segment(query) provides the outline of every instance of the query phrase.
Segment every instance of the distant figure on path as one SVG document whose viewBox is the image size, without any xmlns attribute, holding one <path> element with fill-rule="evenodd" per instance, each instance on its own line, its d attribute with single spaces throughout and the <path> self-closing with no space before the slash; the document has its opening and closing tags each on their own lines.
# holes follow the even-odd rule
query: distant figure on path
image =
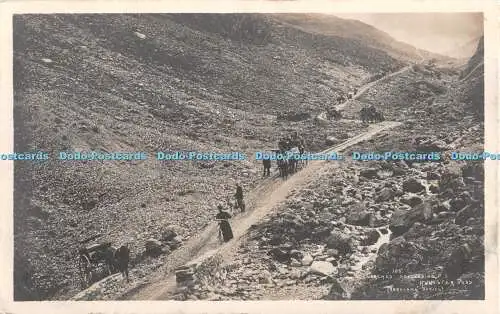
<svg viewBox="0 0 500 314">
<path fill-rule="evenodd" d="M 239 208 L 243 213 L 245 210 L 245 204 L 243 198 L 244 198 L 243 194 L 243 190 L 241 186 L 237 183 L 236 186 L 236 192 L 234 196 L 235 196 L 237 203 L 237 208 Z"/>
<path fill-rule="evenodd" d="M 269 159 L 263 159 L 263 166 L 264 168 L 263 177 L 268 176 L 270 176 L 271 162 L 271 160 Z"/>
<path fill-rule="evenodd" d="M 216 216 L 216 220 L 219 221 L 219 237 L 221 234 L 224 241 L 225 242 L 226 242 L 230 241 L 233 237 L 233 235 L 231 227 L 228 221 L 232 216 L 228 213 L 223 210 L 223 206 L 218 204 L 218 208 L 219 212 Z"/>
<path fill-rule="evenodd" d="M 124 245 L 120 246 L 116 251 L 114 255 L 115 262 L 118 269 L 121 273 L 124 278 L 126 278 L 126 281 L 129 282 L 129 274 L 128 269 L 130 257 L 130 251 L 127 244 Z"/>
</svg>

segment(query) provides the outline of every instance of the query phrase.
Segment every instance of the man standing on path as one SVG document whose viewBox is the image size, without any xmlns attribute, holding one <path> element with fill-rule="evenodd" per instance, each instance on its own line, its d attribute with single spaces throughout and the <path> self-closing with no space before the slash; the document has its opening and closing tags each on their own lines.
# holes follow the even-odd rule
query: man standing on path
<svg viewBox="0 0 500 314">
<path fill-rule="evenodd" d="M 242 188 L 238 182 L 236 185 L 236 192 L 234 196 L 235 196 L 237 203 L 237 208 L 239 208 L 243 213 L 245 210 L 245 204 L 243 198 L 243 192 Z"/>
</svg>

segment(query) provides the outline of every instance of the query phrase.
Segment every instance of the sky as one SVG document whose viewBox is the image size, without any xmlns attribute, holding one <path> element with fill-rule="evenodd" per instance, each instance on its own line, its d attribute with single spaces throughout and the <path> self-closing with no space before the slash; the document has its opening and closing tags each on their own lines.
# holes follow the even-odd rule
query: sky
<svg viewBox="0 0 500 314">
<path fill-rule="evenodd" d="M 387 33 L 397 40 L 404 42 L 425 50 L 455 57 L 464 57 L 464 51 L 460 51 L 457 48 L 479 37 L 483 34 L 483 17 L 482 13 L 379 13 L 377 14 L 334 14 L 337 16 L 343 18 L 355 19 L 371 25 Z"/>
</svg>

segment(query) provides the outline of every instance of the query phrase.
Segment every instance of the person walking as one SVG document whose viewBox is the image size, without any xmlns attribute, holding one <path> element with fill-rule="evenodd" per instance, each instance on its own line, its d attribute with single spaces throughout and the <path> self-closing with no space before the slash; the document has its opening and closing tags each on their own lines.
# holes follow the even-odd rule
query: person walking
<svg viewBox="0 0 500 314">
<path fill-rule="evenodd" d="M 223 206 L 222 205 L 218 205 L 218 209 L 219 211 L 215 218 L 219 223 L 219 236 L 222 237 L 223 241 L 226 242 L 230 241 L 233 237 L 233 232 L 228 220 L 233 217 L 229 214 L 229 213 L 223 210 Z"/>
<path fill-rule="evenodd" d="M 242 211 L 240 212 L 245 212 L 245 205 L 244 201 L 243 190 L 239 183 L 237 183 L 236 186 L 236 192 L 234 196 L 235 196 L 237 204 L 237 208 L 238 208 Z"/>
</svg>

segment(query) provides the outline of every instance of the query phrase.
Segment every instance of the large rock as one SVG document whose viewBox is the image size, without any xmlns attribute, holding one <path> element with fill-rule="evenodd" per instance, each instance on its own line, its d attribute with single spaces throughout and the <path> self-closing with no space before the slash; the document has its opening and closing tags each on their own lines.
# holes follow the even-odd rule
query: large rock
<svg viewBox="0 0 500 314">
<path fill-rule="evenodd" d="M 301 261 L 302 265 L 307 266 L 311 265 L 312 264 L 314 260 L 312 256 L 309 254 L 305 254 L 305 255 L 302 259 Z"/>
<path fill-rule="evenodd" d="M 379 192 L 377 198 L 376 196 L 376 201 L 379 202 L 385 202 L 390 200 L 394 198 L 396 194 L 394 190 L 390 188 L 386 187 L 387 188 L 384 188 Z"/>
<path fill-rule="evenodd" d="M 441 175 L 440 174 L 436 172 L 428 171 L 426 175 L 426 179 L 429 180 L 439 180 L 441 179 Z"/>
<path fill-rule="evenodd" d="M 278 261 L 278 262 L 285 263 L 289 262 L 291 258 L 291 255 L 289 251 L 284 250 L 280 248 L 274 248 L 270 250 L 268 254 Z"/>
<path fill-rule="evenodd" d="M 335 269 L 335 267 L 330 262 L 320 261 L 315 261 L 311 264 L 310 268 L 310 272 L 316 274 L 324 276 L 328 276 L 334 273 Z"/>
<path fill-rule="evenodd" d="M 462 177 L 467 178 L 474 178 L 475 180 L 482 181 L 484 180 L 484 168 L 483 163 L 479 163 L 474 161 L 473 162 L 469 162 L 464 166 L 461 169 Z"/>
<path fill-rule="evenodd" d="M 360 176 L 363 177 L 371 179 L 373 178 L 377 178 L 378 170 L 377 168 L 368 168 L 360 171 Z"/>
<path fill-rule="evenodd" d="M 353 247 L 352 238 L 345 235 L 339 232 L 332 232 L 332 233 L 328 239 L 326 240 L 326 244 L 327 248 L 337 250 L 340 254 L 344 255 L 353 252 Z"/>
<path fill-rule="evenodd" d="M 460 174 L 453 172 L 447 172 L 442 175 L 441 181 L 440 179 L 439 183 L 439 187 L 440 191 L 445 192 L 449 190 L 451 190 L 453 194 L 457 194 L 464 190 L 465 184 L 463 178 Z"/>
<path fill-rule="evenodd" d="M 177 235 L 177 234 L 172 226 L 168 226 L 162 231 L 161 240 L 164 241 L 172 241 Z"/>
<path fill-rule="evenodd" d="M 342 286 L 337 280 L 333 280 L 333 282 L 328 294 L 322 299 L 327 300 L 343 300 L 347 298 L 347 294 L 345 290 Z"/>
<path fill-rule="evenodd" d="M 396 210 L 392 215 L 389 228 L 392 232 L 392 237 L 397 237 L 407 232 L 413 225 L 416 222 L 428 223 L 432 220 L 433 214 L 432 203 L 427 201 L 409 210 Z"/>
<path fill-rule="evenodd" d="M 455 224 L 460 225 L 466 225 L 467 220 L 470 218 L 480 217 L 481 215 L 479 208 L 476 206 L 469 205 L 459 211 L 458 212 L 454 220 Z"/>
<path fill-rule="evenodd" d="M 412 207 L 414 207 L 417 205 L 422 203 L 423 202 L 422 198 L 417 195 L 415 195 L 407 194 L 402 197 L 400 201 L 404 204 L 406 204 Z"/>
<path fill-rule="evenodd" d="M 361 226 L 369 226 L 373 225 L 373 219 L 372 214 L 368 211 L 366 210 L 365 206 L 361 203 L 356 203 L 358 204 L 351 205 L 348 209 L 347 223 L 349 224 Z"/>
<path fill-rule="evenodd" d="M 158 255 L 162 253 L 162 242 L 158 240 L 154 239 L 148 239 L 145 244 L 145 252 L 150 255 Z"/>
<path fill-rule="evenodd" d="M 454 280 L 460 277 L 463 273 L 466 265 L 472 257 L 472 250 L 470 246 L 466 243 L 464 243 L 453 251 L 449 258 L 447 263 L 444 269 L 444 273 L 446 274 L 446 278 L 450 280 Z"/>
<path fill-rule="evenodd" d="M 410 241 L 406 241 L 403 237 L 399 237 L 386 244 L 382 245 L 379 249 L 377 259 L 376 257 L 375 266 L 376 272 L 380 274 L 387 273 L 391 273 L 395 271 L 400 271 L 403 273 L 412 272 L 419 268 L 424 258 L 422 253 L 426 253 L 420 251 L 419 247 Z"/>
<path fill-rule="evenodd" d="M 405 192 L 418 193 L 426 189 L 425 188 L 418 180 L 414 178 L 411 178 L 406 180 L 403 183 L 403 191 Z"/>
<path fill-rule="evenodd" d="M 451 199 L 449 203 L 450 207 L 451 210 L 457 212 L 462 209 L 467 205 L 467 201 L 463 198 L 462 197 L 459 197 Z"/>
<path fill-rule="evenodd" d="M 365 238 L 361 241 L 361 245 L 365 246 L 369 246 L 375 244 L 378 240 L 380 237 L 380 233 L 376 230 L 370 230 L 365 234 Z"/>
<path fill-rule="evenodd" d="M 178 235 L 177 235 L 171 240 L 166 242 L 166 245 L 172 250 L 174 250 L 178 248 L 182 245 L 182 238 Z"/>
</svg>

